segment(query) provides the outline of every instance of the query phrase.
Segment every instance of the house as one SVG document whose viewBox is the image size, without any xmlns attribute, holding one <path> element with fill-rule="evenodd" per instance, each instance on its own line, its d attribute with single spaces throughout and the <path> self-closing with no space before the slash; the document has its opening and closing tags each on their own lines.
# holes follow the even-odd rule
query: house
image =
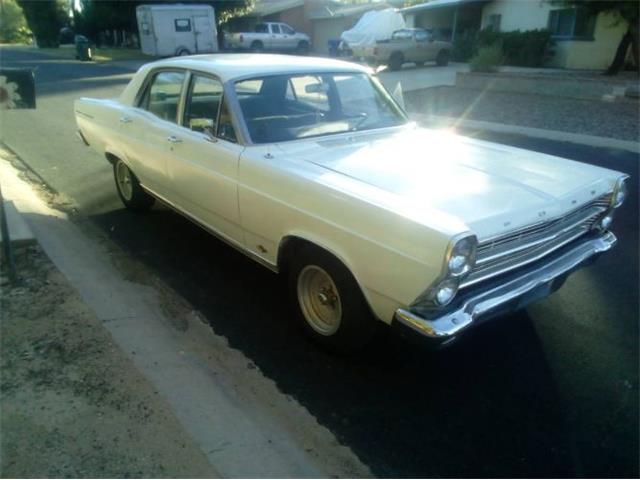
<svg viewBox="0 0 640 480">
<path fill-rule="evenodd" d="M 224 28 L 233 31 L 252 31 L 256 24 L 263 22 L 282 22 L 288 24 L 296 30 L 305 33 L 311 37 L 312 51 L 317 54 L 327 55 L 329 51 L 328 46 L 328 40 L 339 39 L 342 32 L 351 28 L 365 12 L 375 9 L 389 8 L 389 4 L 379 1 L 373 1 L 352 4 L 337 0 L 256 0 L 252 10 L 243 16 L 232 19 Z M 399 0 L 390 0 L 391 3 Z"/>
<path fill-rule="evenodd" d="M 584 8 L 565 6 L 561 2 L 550 0 L 433 0 L 401 10 L 409 26 L 438 29 L 446 37 L 452 40 L 458 35 L 465 31 L 489 28 L 499 31 L 507 31 L 541 29 L 550 29 L 555 40 L 554 55 L 549 63 L 550 67 L 577 69 L 604 69 L 609 66 L 619 43 L 627 28 L 626 22 L 609 14 L 601 13 L 596 17 L 587 15 Z"/>
</svg>

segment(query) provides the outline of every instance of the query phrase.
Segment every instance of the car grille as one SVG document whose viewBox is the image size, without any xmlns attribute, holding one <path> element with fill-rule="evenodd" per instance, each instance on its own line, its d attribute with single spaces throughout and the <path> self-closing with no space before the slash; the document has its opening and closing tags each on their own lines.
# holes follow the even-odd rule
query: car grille
<svg viewBox="0 0 640 480">
<path fill-rule="evenodd" d="M 611 204 L 611 194 L 607 194 L 592 201 L 576 209 L 565 216 L 513 231 L 505 235 L 484 241 L 478 245 L 476 265 L 470 274 L 460 286 L 465 287 L 537 260 L 588 232 Z"/>
</svg>

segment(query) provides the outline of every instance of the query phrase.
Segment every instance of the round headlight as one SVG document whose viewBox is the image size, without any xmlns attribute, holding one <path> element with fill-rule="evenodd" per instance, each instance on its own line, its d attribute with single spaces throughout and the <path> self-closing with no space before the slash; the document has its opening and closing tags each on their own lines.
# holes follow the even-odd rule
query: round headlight
<svg viewBox="0 0 640 480">
<path fill-rule="evenodd" d="M 454 276 L 459 276 L 468 273 L 471 269 L 475 261 L 477 242 L 476 238 L 473 236 L 469 236 L 461 239 L 454 245 L 450 254 L 447 266 L 450 274 Z"/>
<path fill-rule="evenodd" d="M 446 282 L 437 287 L 435 294 L 435 298 L 436 302 L 439 306 L 443 306 L 450 302 L 456 294 L 457 288 L 456 284 L 448 282 Z"/>
<path fill-rule="evenodd" d="M 627 186 L 625 181 L 622 181 L 618 187 L 618 188 L 615 194 L 614 203 L 614 207 L 618 207 L 622 205 L 626 198 L 627 194 Z"/>
<path fill-rule="evenodd" d="M 608 230 L 610 227 L 613 221 L 613 217 L 609 214 L 602 218 L 600 222 L 600 228 L 603 230 Z"/>
</svg>

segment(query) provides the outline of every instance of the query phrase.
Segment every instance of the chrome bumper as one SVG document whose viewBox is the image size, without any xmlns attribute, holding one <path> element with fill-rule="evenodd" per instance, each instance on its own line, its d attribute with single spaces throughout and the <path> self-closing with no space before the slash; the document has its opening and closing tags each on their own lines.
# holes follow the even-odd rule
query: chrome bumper
<svg viewBox="0 0 640 480">
<path fill-rule="evenodd" d="M 523 273 L 509 275 L 499 283 L 483 288 L 470 288 L 468 292 L 461 291 L 459 300 L 443 312 L 439 312 L 432 318 L 426 318 L 415 312 L 404 309 L 397 309 L 394 320 L 429 338 L 445 343 L 476 323 L 488 318 L 520 309 L 533 302 L 547 296 L 557 289 L 568 274 L 596 255 L 612 248 L 617 241 L 614 233 L 606 232 L 574 243 L 555 255 L 541 260 Z"/>
</svg>

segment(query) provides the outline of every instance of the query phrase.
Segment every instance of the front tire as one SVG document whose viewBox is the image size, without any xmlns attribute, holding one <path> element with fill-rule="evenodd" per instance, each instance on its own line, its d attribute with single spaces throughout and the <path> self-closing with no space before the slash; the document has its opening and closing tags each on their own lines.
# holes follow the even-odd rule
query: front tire
<svg viewBox="0 0 640 480">
<path fill-rule="evenodd" d="M 361 349 L 371 339 L 377 326 L 359 286 L 351 273 L 338 259 L 321 249 L 311 246 L 307 246 L 297 252 L 290 265 L 288 283 L 291 305 L 295 319 L 308 337 L 316 343 L 324 347 L 341 352 L 349 352 Z"/>
<path fill-rule="evenodd" d="M 262 42 L 258 41 L 254 41 L 251 45 L 250 48 L 251 52 L 257 53 L 261 53 L 264 52 L 264 46 Z"/>
<path fill-rule="evenodd" d="M 389 61 L 389 68 L 394 71 L 400 70 L 402 66 L 404 63 L 404 55 L 400 52 L 395 52 L 391 54 Z"/>
<path fill-rule="evenodd" d="M 113 165 L 114 173 L 114 177 L 118 194 L 123 204 L 129 209 L 133 211 L 146 211 L 150 209 L 156 201 L 153 197 L 144 191 L 140 184 L 138 179 L 135 175 L 122 160 L 118 159 Z"/>
<path fill-rule="evenodd" d="M 309 43 L 305 41 L 300 41 L 297 46 L 296 51 L 299 55 L 307 55 L 310 49 Z"/>
<path fill-rule="evenodd" d="M 446 50 L 441 50 L 438 54 L 436 60 L 437 65 L 440 66 L 447 66 L 449 61 L 449 56 L 450 58 L 449 52 Z"/>
</svg>

